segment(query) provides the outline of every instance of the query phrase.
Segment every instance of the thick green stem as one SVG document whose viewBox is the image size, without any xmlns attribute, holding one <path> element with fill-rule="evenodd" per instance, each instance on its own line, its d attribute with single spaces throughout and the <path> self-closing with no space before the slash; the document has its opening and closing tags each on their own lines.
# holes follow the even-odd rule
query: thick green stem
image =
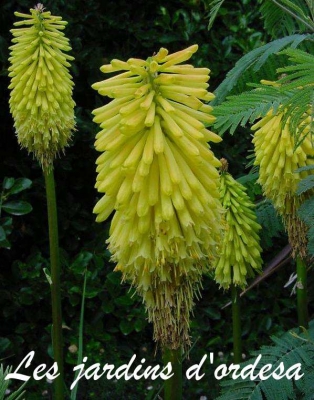
<svg viewBox="0 0 314 400">
<path fill-rule="evenodd" d="M 58 370 L 60 374 L 54 381 L 54 397 L 56 400 L 60 400 L 64 399 L 64 381 L 63 358 L 62 322 L 61 303 L 60 280 L 60 263 L 59 254 L 58 231 L 57 209 L 56 204 L 55 185 L 53 171 L 52 169 L 48 171 L 44 170 L 45 183 L 46 187 L 49 232 L 50 252 L 51 276 L 52 320 L 53 324 L 52 335 L 53 351 L 54 361 L 57 362 Z"/>
<path fill-rule="evenodd" d="M 174 375 L 169 379 L 164 381 L 164 400 L 182 400 L 182 348 L 176 349 L 176 350 L 165 348 L 163 350 L 163 362 L 165 366 L 171 361 L 172 371 Z"/>
<path fill-rule="evenodd" d="M 303 327 L 307 329 L 308 327 L 308 313 L 307 290 L 307 268 L 306 264 L 303 259 L 298 255 L 296 259 L 297 279 L 297 301 L 298 321 L 298 325 Z"/>
<path fill-rule="evenodd" d="M 232 312 L 233 334 L 233 343 L 234 363 L 239 364 L 242 360 L 242 351 L 241 330 L 240 307 L 240 300 L 239 291 L 236 286 L 232 284 L 231 286 L 232 308 Z"/>
</svg>

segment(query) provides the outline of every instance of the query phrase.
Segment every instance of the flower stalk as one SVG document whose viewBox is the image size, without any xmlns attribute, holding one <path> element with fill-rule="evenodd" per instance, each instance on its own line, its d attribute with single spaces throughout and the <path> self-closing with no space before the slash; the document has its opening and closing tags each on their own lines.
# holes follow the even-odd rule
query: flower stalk
<svg viewBox="0 0 314 400">
<path fill-rule="evenodd" d="M 296 259 L 297 281 L 296 287 L 297 297 L 298 322 L 298 326 L 308 329 L 309 323 L 308 311 L 307 288 L 307 266 L 304 260 L 299 256 Z"/>
<path fill-rule="evenodd" d="M 62 32 L 67 24 L 61 17 L 52 15 L 40 2 L 27 14 L 15 12 L 15 16 L 23 19 L 14 23 L 15 29 L 10 30 L 13 36 L 10 57 L 9 75 L 11 79 L 10 88 L 10 110 L 13 117 L 18 141 L 21 147 L 34 154 L 42 167 L 45 180 L 49 231 L 51 274 L 52 322 L 52 338 L 54 359 L 57 363 L 60 375 L 54 380 L 54 398 L 60 400 L 64 399 L 64 381 L 63 358 L 62 325 L 58 228 L 53 162 L 57 156 L 68 144 L 75 126 L 74 111 L 74 102 L 72 98 L 73 84 L 72 78 L 68 70 L 72 56 L 66 54 L 71 48 L 68 40 Z"/>
<path fill-rule="evenodd" d="M 242 360 L 242 340 L 241 335 L 242 337 L 241 324 L 241 318 L 240 299 L 239 290 L 233 283 L 231 286 L 232 315 L 233 333 L 233 351 L 234 355 L 233 359 L 235 364 L 239 364 Z"/>
<path fill-rule="evenodd" d="M 54 361 L 57 361 L 59 376 L 54 381 L 54 394 L 56 399 L 61 400 L 64 398 L 64 378 L 63 355 L 62 313 L 61 308 L 60 267 L 59 249 L 58 230 L 58 225 L 57 210 L 55 188 L 54 174 L 52 169 L 48 170 L 50 171 L 44 170 L 44 174 L 46 190 L 47 205 L 49 234 L 50 254 L 51 276 L 51 281 L 52 315 L 52 335 L 53 353 Z"/>
<path fill-rule="evenodd" d="M 170 379 L 165 380 L 164 385 L 164 400 L 171 400 L 175 399 L 178 400 L 182 400 L 182 352 L 182 348 L 175 349 L 163 348 L 163 362 L 165 367 L 170 361 L 171 364 L 173 375 Z"/>
</svg>

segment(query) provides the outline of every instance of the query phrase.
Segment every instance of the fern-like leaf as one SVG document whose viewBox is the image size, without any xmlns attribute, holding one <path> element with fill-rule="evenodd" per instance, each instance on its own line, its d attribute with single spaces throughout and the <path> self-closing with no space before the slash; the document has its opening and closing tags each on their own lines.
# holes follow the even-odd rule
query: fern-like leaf
<svg viewBox="0 0 314 400">
<path fill-rule="evenodd" d="M 294 0 L 293 2 L 285 0 L 263 0 L 260 9 L 264 22 L 264 26 L 267 32 L 269 32 L 273 37 L 277 37 L 289 35 L 299 32 L 299 33 L 304 32 L 313 31 L 311 20 L 308 15 L 309 10 L 305 0 Z"/>
<path fill-rule="evenodd" d="M 307 177 L 300 181 L 298 186 L 297 193 L 299 195 L 300 195 L 314 188 L 314 175 L 308 175 Z M 314 168 L 313 164 L 312 167 L 313 168 Z"/>
<path fill-rule="evenodd" d="M 215 91 L 216 98 L 212 101 L 211 105 L 217 105 L 222 103 L 226 97 L 237 84 L 245 71 L 252 69 L 253 73 L 259 71 L 260 69 L 272 55 L 280 51 L 289 46 L 295 48 L 301 43 L 306 40 L 314 37 L 314 35 L 306 34 L 296 34 L 272 41 L 262 46 L 251 51 L 242 57 L 228 73 L 224 80 Z"/>
<path fill-rule="evenodd" d="M 219 10 L 225 0 L 214 0 L 209 3 L 210 12 L 209 13 L 209 19 L 208 30 L 210 30 L 213 25 L 214 21 L 215 20 Z"/>
<path fill-rule="evenodd" d="M 284 231 L 283 225 L 281 219 L 278 215 L 271 201 L 269 200 L 264 200 L 256 205 L 256 211 L 257 219 L 262 228 L 260 235 L 263 248 L 269 248 L 272 244 L 272 238 L 277 237 Z"/>
<path fill-rule="evenodd" d="M 13 367 L 7 367 L 5 371 L 2 364 L 0 366 L 0 400 L 20 400 L 24 398 L 25 392 L 23 389 L 26 384 L 26 382 L 22 385 L 15 391 L 10 394 L 9 396 L 5 397 L 6 393 L 7 390 L 9 386 L 10 380 L 5 380 L 6 375 L 7 375 L 11 372 L 12 368 Z"/>
<path fill-rule="evenodd" d="M 289 332 L 285 334 L 280 338 L 272 337 L 274 345 L 270 346 L 264 346 L 258 351 L 252 353 L 255 358 L 241 364 L 241 368 L 254 363 L 260 354 L 262 357 L 254 370 L 255 377 L 264 365 L 271 364 L 273 372 L 282 361 L 286 371 L 295 364 L 301 363 L 303 376 L 300 380 L 289 380 L 283 377 L 280 381 L 280 384 L 272 377 L 265 380 L 256 379 L 251 381 L 249 376 L 244 380 L 240 378 L 233 380 L 230 378 L 221 382 L 222 394 L 215 400 L 242 400 L 246 399 L 263 400 L 263 399 L 270 400 L 274 399 L 279 400 L 296 399 L 301 398 L 313 398 L 313 390 L 312 392 L 314 376 L 314 346 L 313 342 L 314 336 L 314 324 L 311 320 L 309 331 L 300 335 L 295 331 Z"/>
<path fill-rule="evenodd" d="M 239 95 L 233 96 L 229 96 L 225 102 L 214 108 L 213 112 L 216 118 L 214 126 L 221 136 L 225 131 L 229 130 L 232 135 L 239 125 L 245 126 L 248 122 L 252 124 L 256 119 L 264 116 L 272 109 L 275 113 L 281 105 L 292 93 L 286 92 L 281 89 L 281 87 L 275 87 L 263 85 L 254 85 L 258 87 L 250 91 L 244 92 Z"/>
<path fill-rule="evenodd" d="M 262 2 L 260 9 L 260 11 L 264 20 L 264 26 L 267 32 L 268 32 L 274 37 L 282 36 L 291 35 L 297 32 L 307 32 L 308 30 L 307 26 L 301 21 L 295 18 L 284 9 L 274 2 L 267 0 Z M 305 15 L 307 10 L 307 7 L 304 1 L 300 0 L 294 0 L 295 5 L 298 7 L 298 14 Z M 277 22 L 280 21 L 280 24 Z"/>
</svg>

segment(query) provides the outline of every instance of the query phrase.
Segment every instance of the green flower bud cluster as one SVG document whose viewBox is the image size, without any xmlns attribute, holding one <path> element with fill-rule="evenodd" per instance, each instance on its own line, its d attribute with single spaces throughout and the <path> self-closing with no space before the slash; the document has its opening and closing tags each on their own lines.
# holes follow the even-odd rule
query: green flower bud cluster
<svg viewBox="0 0 314 400">
<path fill-rule="evenodd" d="M 222 171 L 220 181 L 220 193 L 223 206 L 226 211 L 225 216 L 226 228 L 221 251 L 221 255 L 215 267 L 215 279 L 223 288 L 227 289 L 233 284 L 242 288 L 247 284 L 246 278 L 253 276 L 255 272 L 260 272 L 262 263 L 259 233 L 261 227 L 257 222 L 257 218 L 254 209 L 254 205 L 247 194 L 245 187 L 235 180 L 227 171 L 227 164 L 226 160 L 222 159 Z"/>
<path fill-rule="evenodd" d="M 113 261 L 117 262 L 116 270 L 122 271 L 123 277 L 132 283 L 143 297 L 149 314 L 149 319 L 154 322 L 154 337 L 163 344 L 173 348 L 189 343 L 189 315 L 193 305 L 194 294 L 198 292 L 202 274 L 217 257 L 217 248 L 221 240 L 221 219 L 222 209 L 219 197 L 219 174 L 217 170 L 220 164 L 208 146 L 207 141 L 219 142 L 221 138 L 206 128 L 205 124 L 212 123 L 211 107 L 203 103 L 215 97 L 207 91 L 210 70 L 182 63 L 190 58 L 199 46 L 195 45 L 171 55 L 163 48 L 155 55 L 145 60 L 132 58 L 127 61 L 114 60 L 100 68 L 104 73 L 124 71 L 92 86 L 101 94 L 113 99 L 109 104 L 94 110 L 94 121 L 100 124 L 102 130 L 97 134 L 95 146 L 97 150 L 104 153 L 97 160 L 97 188 L 100 193 L 105 193 L 94 208 L 98 222 L 104 221 L 114 211 L 108 242 Z"/>
<path fill-rule="evenodd" d="M 72 98 L 73 83 L 72 78 L 68 70 L 70 63 L 74 58 L 64 53 L 70 51 L 69 41 L 62 31 L 67 23 L 61 17 L 53 16 L 48 11 L 44 11 L 42 5 L 38 4 L 35 8 L 30 10 L 30 14 L 15 12 L 16 16 L 24 19 L 13 24 L 18 28 L 10 30 L 13 35 L 10 57 L 9 75 L 11 80 L 10 110 L 14 119 L 14 124 L 19 142 L 21 146 L 34 154 L 44 168 L 49 168 L 57 154 L 69 143 L 71 132 L 75 128 L 74 113 L 74 102 Z"/>
</svg>

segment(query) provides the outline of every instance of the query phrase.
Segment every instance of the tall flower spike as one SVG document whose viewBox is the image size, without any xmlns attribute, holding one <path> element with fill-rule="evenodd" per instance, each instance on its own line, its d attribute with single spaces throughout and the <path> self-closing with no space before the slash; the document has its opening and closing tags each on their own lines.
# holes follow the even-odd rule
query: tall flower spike
<svg viewBox="0 0 314 400">
<path fill-rule="evenodd" d="M 297 217 L 297 211 L 304 198 L 296 195 L 296 191 L 299 181 L 309 175 L 311 171 L 295 172 L 298 168 L 314 164 L 314 150 L 310 131 L 311 121 L 310 115 L 305 121 L 306 126 L 303 127 L 300 139 L 301 144 L 294 150 L 295 146 L 295 141 L 289 130 L 289 120 L 283 126 L 283 111 L 279 111 L 275 115 L 271 111 L 257 123 L 252 128 L 255 132 L 253 140 L 256 157 L 255 165 L 258 165 L 260 169 L 258 182 L 262 185 L 265 196 L 273 202 L 275 208 L 282 217 L 288 233 L 290 243 L 293 249 L 294 255 L 299 254 L 302 258 L 306 257 L 306 234 L 307 230 L 305 224 Z"/>
<path fill-rule="evenodd" d="M 74 114 L 74 102 L 72 98 L 73 83 L 72 78 L 68 70 L 70 63 L 74 58 L 64 53 L 70 51 L 69 41 L 62 31 L 68 23 L 60 17 L 52 16 L 50 12 L 44 11 L 43 4 L 38 4 L 35 8 L 30 10 L 30 14 L 15 12 L 16 16 L 24 19 L 13 24 L 18 28 L 10 30 L 13 35 L 11 51 L 9 60 L 11 64 L 9 68 L 11 80 L 10 110 L 15 121 L 14 125 L 20 145 L 34 154 L 44 168 L 49 168 L 57 154 L 69 143 L 71 132 L 75 127 Z"/>
<path fill-rule="evenodd" d="M 228 164 L 226 160 L 221 159 L 222 169 L 220 181 L 220 193 L 222 204 L 225 210 L 226 229 L 221 250 L 221 255 L 215 267 L 215 279 L 223 288 L 228 289 L 231 283 L 242 288 L 247 284 L 246 278 L 254 275 L 254 272 L 260 272 L 262 263 L 259 233 L 261 226 L 257 223 L 257 219 L 254 210 L 254 205 L 247 194 L 245 187 L 238 182 L 227 172 Z"/>
<path fill-rule="evenodd" d="M 117 262 L 116 270 L 121 270 L 124 279 L 129 280 L 143 298 L 149 315 L 149 320 L 154 322 L 154 338 L 164 346 L 174 349 L 189 344 L 189 317 L 194 301 L 194 295 L 199 293 L 202 274 L 215 259 L 221 238 L 221 219 L 222 209 L 219 198 L 219 174 L 217 170 L 220 164 L 209 148 L 207 141 L 220 142 L 220 137 L 208 130 L 204 125 L 214 121 L 210 107 L 202 102 L 211 100 L 214 96 L 207 91 L 210 70 L 203 68 L 195 68 L 189 64 L 176 65 L 189 59 L 199 46 L 195 45 L 171 55 L 162 47 L 156 55 L 145 60 L 131 58 L 126 62 L 114 60 L 100 68 L 103 73 L 125 71 L 92 86 L 101 94 L 115 99 L 108 104 L 93 111 L 94 119 L 102 129 L 96 136 L 96 150 L 104 152 L 97 160 L 97 188 L 100 193 L 105 193 L 94 208 L 98 222 L 104 221 L 115 210 L 108 241 L 113 261 Z"/>
</svg>

